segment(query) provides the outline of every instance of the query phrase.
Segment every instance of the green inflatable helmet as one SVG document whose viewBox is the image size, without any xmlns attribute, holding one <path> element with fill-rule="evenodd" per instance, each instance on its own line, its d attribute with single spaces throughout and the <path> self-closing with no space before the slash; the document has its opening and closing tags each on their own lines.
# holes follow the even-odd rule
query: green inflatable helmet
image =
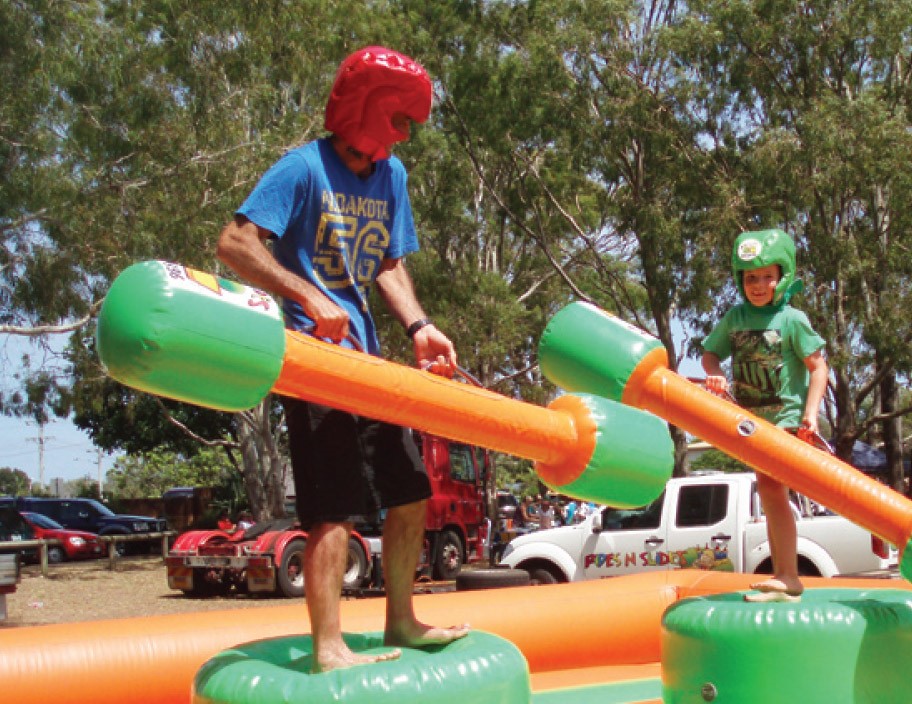
<svg viewBox="0 0 912 704">
<path fill-rule="evenodd" d="M 803 290 L 803 283 L 796 278 L 796 250 L 792 238 L 779 228 L 759 231 L 744 232 L 735 241 L 732 256 L 732 269 L 737 286 L 743 298 L 747 300 L 743 285 L 742 272 L 775 264 L 780 266 L 781 278 L 774 292 L 772 305 L 777 306 L 786 304 L 793 295 Z"/>
</svg>

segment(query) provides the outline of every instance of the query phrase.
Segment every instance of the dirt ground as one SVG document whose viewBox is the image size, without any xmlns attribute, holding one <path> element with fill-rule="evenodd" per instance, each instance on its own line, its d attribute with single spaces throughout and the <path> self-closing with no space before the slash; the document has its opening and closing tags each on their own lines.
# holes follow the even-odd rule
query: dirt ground
<svg viewBox="0 0 912 704">
<path fill-rule="evenodd" d="M 48 578 L 42 577 L 38 565 L 25 565 L 22 570 L 22 577 L 16 592 L 7 596 L 7 619 L 0 622 L 0 629 L 17 627 L 212 610 L 243 608 L 258 608 L 295 603 L 285 598 L 234 594 L 224 597 L 200 598 L 185 596 L 182 592 L 169 589 L 165 566 L 160 556 L 136 556 L 122 559 L 115 571 L 108 570 L 108 560 L 93 560 L 49 566 Z M 455 587 L 453 582 L 416 583 L 415 593 L 450 590 Z M 479 564 L 463 566 L 468 570 L 487 567 Z M 306 608 L 304 602 L 299 600 L 302 610 Z"/>
<path fill-rule="evenodd" d="M 220 609 L 267 607 L 290 602 L 286 600 L 242 595 L 214 598 L 190 598 L 168 588 L 165 567 L 161 557 L 130 557 L 119 562 L 117 571 L 109 571 L 107 560 L 94 560 L 50 566 L 48 578 L 42 577 L 39 566 L 24 565 L 21 581 L 16 592 L 7 596 L 7 621 L 0 621 L 0 628 L 11 628 L 27 626 Z"/>
</svg>

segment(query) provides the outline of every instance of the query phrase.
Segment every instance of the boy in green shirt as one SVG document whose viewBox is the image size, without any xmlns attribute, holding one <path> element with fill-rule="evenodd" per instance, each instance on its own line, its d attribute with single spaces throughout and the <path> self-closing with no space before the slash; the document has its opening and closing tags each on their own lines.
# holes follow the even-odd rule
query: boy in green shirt
<svg viewBox="0 0 912 704">
<path fill-rule="evenodd" d="M 775 229 L 742 233 L 735 242 L 732 259 L 733 275 L 745 302 L 732 308 L 703 342 L 702 365 L 707 375 L 706 388 L 717 393 L 730 391 L 740 405 L 783 428 L 793 431 L 802 426 L 815 433 L 818 429 L 818 410 L 827 386 L 828 367 L 823 355 L 824 341 L 812 328 L 806 315 L 788 304 L 789 298 L 803 287 L 796 279 L 796 259 L 794 242 L 784 231 Z M 748 601 L 796 600 L 804 590 L 797 571 L 797 531 L 786 485 L 758 472 L 758 489 L 766 518 L 774 572 L 772 578 L 752 585 L 760 594 L 746 596 Z M 732 387 L 721 369 L 721 362 L 730 357 L 732 361 Z"/>
</svg>

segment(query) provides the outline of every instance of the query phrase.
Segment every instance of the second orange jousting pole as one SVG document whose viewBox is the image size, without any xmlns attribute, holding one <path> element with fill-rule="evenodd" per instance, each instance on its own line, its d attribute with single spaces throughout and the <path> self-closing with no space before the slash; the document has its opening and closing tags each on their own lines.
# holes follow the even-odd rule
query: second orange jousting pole
<svg viewBox="0 0 912 704">
<path fill-rule="evenodd" d="M 912 501 L 833 456 L 806 443 L 735 404 L 713 395 L 669 369 L 664 347 L 655 338 L 587 303 L 572 303 L 551 319 L 542 337 L 539 352 L 542 371 L 554 383 L 567 390 L 596 394 L 648 411 L 689 432 L 748 465 L 820 503 L 900 548 L 901 553 L 900 574 L 912 582 Z M 568 344 L 574 333 L 586 330 L 587 346 Z"/>
</svg>

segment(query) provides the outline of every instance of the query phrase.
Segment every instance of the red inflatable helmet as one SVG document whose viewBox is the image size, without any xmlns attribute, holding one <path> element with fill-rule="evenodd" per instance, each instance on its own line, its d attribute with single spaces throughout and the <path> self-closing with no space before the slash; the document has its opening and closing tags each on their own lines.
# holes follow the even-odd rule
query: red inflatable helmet
<svg viewBox="0 0 912 704">
<path fill-rule="evenodd" d="M 432 97 L 431 82 L 424 68 L 412 59 L 398 52 L 380 46 L 370 46 L 353 53 L 342 62 L 336 76 L 325 110 L 325 126 L 327 130 L 340 136 L 355 149 L 370 156 L 375 161 L 389 157 L 389 150 L 392 145 L 408 138 L 408 134 L 395 129 L 392 124 L 393 115 L 401 112 L 415 122 L 424 123 L 430 114 Z"/>
</svg>

